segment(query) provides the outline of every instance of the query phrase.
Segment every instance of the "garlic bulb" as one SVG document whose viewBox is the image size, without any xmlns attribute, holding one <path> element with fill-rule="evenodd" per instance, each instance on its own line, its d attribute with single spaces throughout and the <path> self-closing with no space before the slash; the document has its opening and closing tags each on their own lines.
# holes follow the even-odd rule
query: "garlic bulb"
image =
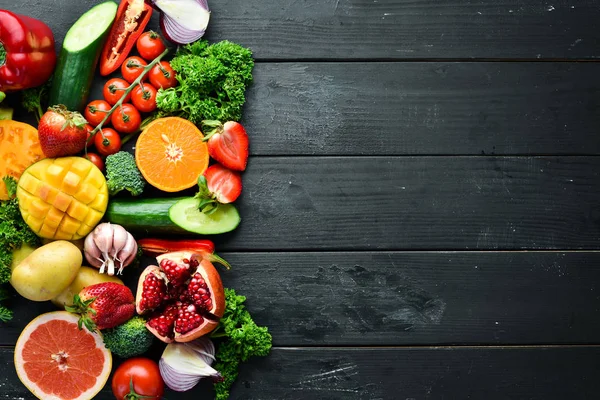
<svg viewBox="0 0 600 400">
<path fill-rule="evenodd" d="M 134 260 L 138 249 L 137 243 L 131 234 L 125 230 L 122 226 L 108 223 L 102 223 L 97 226 L 86 238 L 84 242 L 84 253 L 86 258 L 90 265 L 100 269 L 100 274 L 105 272 L 109 275 L 115 275 L 115 266 L 118 266 L 117 274 L 122 274 L 122 270 Z"/>
</svg>

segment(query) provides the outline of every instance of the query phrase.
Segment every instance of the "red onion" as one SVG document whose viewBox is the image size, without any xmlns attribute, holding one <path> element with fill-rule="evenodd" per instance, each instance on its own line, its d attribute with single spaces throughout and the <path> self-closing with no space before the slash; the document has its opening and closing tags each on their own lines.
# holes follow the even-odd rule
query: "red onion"
<svg viewBox="0 0 600 400">
<path fill-rule="evenodd" d="M 214 379 L 218 379 L 222 376 L 210 366 L 215 359 L 214 356 L 215 348 L 213 343 L 208 338 L 201 338 L 192 342 L 186 343 L 171 343 L 167 345 L 159 362 L 159 367 L 161 375 L 166 385 L 173 390 L 181 392 L 189 390 L 197 384 L 199 380 L 205 377 L 210 377 Z"/>
<path fill-rule="evenodd" d="M 153 5 L 161 11 L 160 23 L 164 36 L 171 41 L 180 44 L 187 44 L 195 41 L 201 38 L 204 34 L 210 18 L 210 11 L 206 0 L 152 0 Z"/>
</svg>

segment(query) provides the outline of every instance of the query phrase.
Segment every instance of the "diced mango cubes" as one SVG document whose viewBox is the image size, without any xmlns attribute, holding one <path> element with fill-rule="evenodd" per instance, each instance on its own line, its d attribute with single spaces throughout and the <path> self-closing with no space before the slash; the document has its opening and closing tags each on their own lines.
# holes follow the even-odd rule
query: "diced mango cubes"
<svg viewBox="0 0 600 400">
<path fill-rule="evenodd" d="M 103 174 L 89 161 L 81 157 L 63 157 L 44 159 L 35 163 L 25 170 L 19 181 L 17 196 L 21 213 L 28 226 L 40 237 L 52 239 L 76 240 L 84 237 L 100 222 L 106 210 L 108 202 L 108 191 Z"/>
</svg>

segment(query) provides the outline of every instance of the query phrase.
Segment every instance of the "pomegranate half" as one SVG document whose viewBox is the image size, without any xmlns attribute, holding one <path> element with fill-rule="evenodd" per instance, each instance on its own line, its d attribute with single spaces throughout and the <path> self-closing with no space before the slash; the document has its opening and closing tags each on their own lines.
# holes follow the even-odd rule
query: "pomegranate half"
<svg viewBox="0 0 600 400">
<path fill-rule="evenodd" d="M 140 276 L 136 296 L 136 309 L 139 314 L 150 314 L 146 326 L 155 336 L 164 342 L 186 342 L 191 341 L 210 332 L 216 328 L 219 320 L 223 315 L 225 308 L 225 298 L 223 286 L 219 275 L 212 263 L 200 254 L 184 251 L 162 254 L 157 257 L 158 266 L 152 265 L 147 267 Z"/>
</svg>

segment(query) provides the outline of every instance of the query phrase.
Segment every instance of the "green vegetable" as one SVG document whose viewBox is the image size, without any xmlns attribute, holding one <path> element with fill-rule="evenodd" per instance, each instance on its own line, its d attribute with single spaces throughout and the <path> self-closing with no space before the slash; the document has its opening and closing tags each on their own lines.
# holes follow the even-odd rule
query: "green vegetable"
<svg viewBox="0 0 600 400">
<path fill-rule="evenodd" d="M 130 152 L 120 151 L 112 155 L 107 156 L 105 161 L 107 184 L 108 189 L 111 196 L 123 190 L 129 191 L 132 196 L 139 196 L 143 191 L 145 186 L 145 182 L 142 175 L 136 165 L 135 158 Z"/>
<path fill-rule="evenodd" d="M 183 234 L 188 232 L 173 223 L 169 217 L 169 209 L 179 200 L 184 199 L 181 197 L 174 198 L 134 199 L 124 199 L 114 198 L 109 202 L 105 217 L 108 222 L 121 225 L 128 231 L 133 232 L 145 233 L 150 235 L 165 234 L 169 235 L 174 234 Z"/>
<path fill-rule="evenodd" d="M 178 87 L 158 91 L 156 100 L 159 116 L 174 115 L 181 116 L 197 124 L 204 120 L 237 121 L 241 120 L 242 110 L 245 100 L 245 91 L 252 81 L 252 71 L 254 64 L 251 51 L 237 44 L 227 41 L 223 41 L 210 45 L 204 39 L 179 48 L 170 65 L 177 72 Z"/>
<path fill-rule="evenodd" d="M 48 95 L 51 85 L 51 79 L 44 84 L 40 86 L 32 88 L 27 89 L 21 92 L 22 93 L 21 102 L 22 107 L 29 112 L 34 114 L 38 123 L 44 112 L 47 108 L 48 104 Z"/>
<path fill-rule="evenodd" d="M 105 39 L 115 18 L 117 10 L 117 4 L 112 1 L 108 1 L 95 6 L 82 15 L 73 25 L 66 34 L 58 60 L 50 93 L 50 105 L 64 104 L 71 111 L 81 111 L 84 107 L 88 97 L 94 76 L 95 71 Z"/>
<path fill-rule="evenodd" d="M 215 384 L 216 400 L 226 400 L 229 396 L 229 390 L 237 378 L 239 365 L 253 356 L 264 356 L 268 355 L 272 346 L 272 338 L 267 327 L 258 327 L 243 304 L 247 298 L 236 294 L 235 290 L 225 288 L 226 308 L 218 326 L 211 334 L 211 338 L 226 338 L 219 345 L 215 356 L 217 362 L 213 367 L 224 377 L 224 381 Z"/>
<path fill-rule="evenodd" d="M 239 213 L 233 204 L 220 204 L 208 214 L 199 210 L 200 200 L 194 197 L 190 197 L 179 200 L 169 210 L 169 216 L 172 222 L 184 229 L 190 232 L 207 235 L 210 234 L 220 234 L 232 231 L 238 226 L 241 220 Z"/>
<path fill-rule="evenodd" d="M 19 249 L 25 243 L 35 247 L 39 246 L 39 239 L 24 221 L 21 215 L 16 197 L 17 181 L 11 177 L 4 177 L 3 180 L 6 186 L 10 199 L 5 201 L 0 201 L 0 285 L 9 282 L 11 275 L 11 264 L 14 250 Z M 5 307 L 0 305 L 0 321 L 6 321 L 12 319 L 12 312 Z M 2 290 L 0 290 L 0 300 L 6 298 L 7 294 Z"/>
<path fill-rule="evenodd" d="M 139 316 L 135 316 L 123 324 L 113 328 L 102 331 L 105 346 L 114 354 L 122 358 L 128 358 L 145 353 L 150 347 L 155 336 L 145 327 L 146 320 Z"/>
</svg>

